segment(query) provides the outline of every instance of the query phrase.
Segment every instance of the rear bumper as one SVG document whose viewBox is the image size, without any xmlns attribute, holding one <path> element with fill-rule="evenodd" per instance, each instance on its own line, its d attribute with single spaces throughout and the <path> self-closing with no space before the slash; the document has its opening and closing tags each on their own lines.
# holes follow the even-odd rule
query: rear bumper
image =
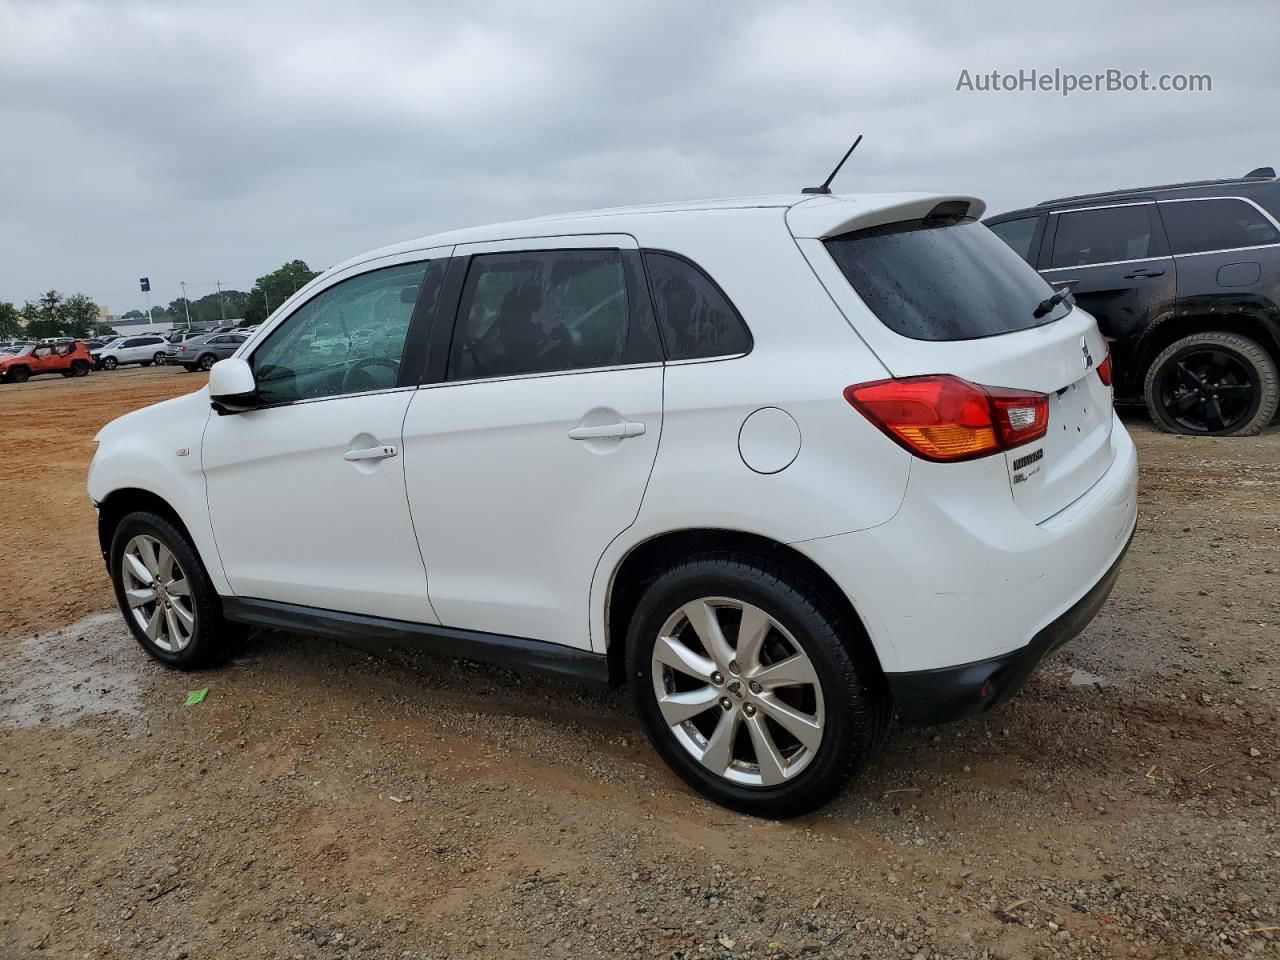
<svg viewBox="0 0 1280 960">
<path fill-rule="evenodd" d="M 886 674 L 900 718 L 906 723 L 929 724 L 949 722 L 986 711 L 1008 700 L 1017 693 L 1044 658 L 1083 631 L 1107 600 L 1118 577 L 1121 564 L 1132 540 L 1132 532 L 1120 554 L 1099 581 L 1074 604 L 1034 635 L 1027 645 L 1005 654 L 971 663 L 941 668 Z"/>
<path fill-rule="evenodd" d="M 1125 551 L 1137 521 L 1137 457 L 1131 438 L 1117 420 L 1112 433 L 1113 460 L 1110 467 L 1091 489 L 1057 515 L 1033 524 L 1014 501 L 1004 459 L 992 457 L 956 464 L 913 463 L 906 496 L 897 514 L 885 524 L 865 530 L 790 545 L 815 561 L 843 589 L 859 615 L 885 674 L 964 673 L 975 665 L 1015 660 L 1034 638 L 1072 622 L 1070 615 L 1112 570 Z"/>
</svg>

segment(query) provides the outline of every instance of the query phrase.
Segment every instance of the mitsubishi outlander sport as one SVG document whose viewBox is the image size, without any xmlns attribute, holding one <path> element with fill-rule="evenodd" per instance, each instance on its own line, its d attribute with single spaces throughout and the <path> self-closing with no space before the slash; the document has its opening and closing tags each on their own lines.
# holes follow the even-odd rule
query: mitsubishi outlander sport
<svg viewBox="0 0 1280 960">
<path fill-rule="evenodd" d="M 102 429 L 87 485 L 98 510 L 101 546 L 127 626 L 150 656 L 179 669 L 215 663 L 249 625 L 409 646 L 584 680 L 629 684 L 653 747 L 684 781 L 726 806 L 771 818 L 797 815 L 828 801 L 879 749 L 894 711 L 906 722 L 945 721 L 988 710 L 1017 692 L 1039 660 L 1086 626 L 1110 593 L 1136 523 L 1136 450 L 1112 409 L 1111 362 L 1098 326 L 979 222 L 983 203 L 969 196 L 897 195 L 767 197 L 625 208 L 465 230 L 375 250 L 330 270 L 296 293 L 194 393 L 129 414 Z"/>
</svg>

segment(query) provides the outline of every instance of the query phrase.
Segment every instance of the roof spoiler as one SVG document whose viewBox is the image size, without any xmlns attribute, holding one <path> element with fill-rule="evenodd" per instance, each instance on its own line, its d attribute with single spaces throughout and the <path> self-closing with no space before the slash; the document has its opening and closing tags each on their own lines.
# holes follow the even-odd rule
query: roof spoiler
<svg viewBox="0 0 1280 960">
<path fill-rule="evenodd" d="M 1267 166 L 1256 168 L 1245 175 L 1245 179 L 1263 178 L 1272 179 L 1276 178 L 1276 172 L 1274 167 Z"/>
</svg>

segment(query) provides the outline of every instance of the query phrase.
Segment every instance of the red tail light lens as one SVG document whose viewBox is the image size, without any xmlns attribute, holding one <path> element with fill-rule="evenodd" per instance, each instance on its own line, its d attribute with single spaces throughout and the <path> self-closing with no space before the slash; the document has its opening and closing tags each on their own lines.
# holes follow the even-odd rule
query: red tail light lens
<svg viewBox="0 0 1280 960">
<path fill-rule="evenodd" d="M 1113 381 L 1112 368 L 1112 361 L 1109 341 L 1104 341 L 1106 350 L 1106 356 L 1096 369 L 1101 382 L 1106 386 L 1111 386 Z"/>
<path fill-rule="evenodd" d="M 1026 444 L 1045 436 L 1048 423 L 1048 398 L 1045 394 L 981 386 L 948 374 L 885 380 L 851 386 L 844 391 L 845 399 L 890 438 L 914 454 L 930 461 L 951 462 L 973 459 Z"/>
</svg>

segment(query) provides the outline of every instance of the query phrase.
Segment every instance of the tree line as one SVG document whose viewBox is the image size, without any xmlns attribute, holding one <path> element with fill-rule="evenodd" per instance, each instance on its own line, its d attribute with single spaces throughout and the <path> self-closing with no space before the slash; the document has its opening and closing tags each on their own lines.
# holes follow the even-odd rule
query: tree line
<svg viewBox="0 0 1280 960">
<path fill-rule="evenodd" d="M 188 313 L 192 324 L 237 320 L 246 325 L 258 324 L 286 299 L 319 274 L 301 260 L 296 259 L 259 278 L 249 292 L 227 289 L 191 301 L 180 297 L 166 305 L 152 307 L 152 318 L 157 322 L 181 326 L 186 324 Z M 24 337 L 35 339 L 60 336 L 80 338 L 113 333 L 111 326 L 99 319 L 98 305 L 87 295 L 78 293 L 66 297 L 52 289 L 34 302 L 28 300 L 20 309 L 10 302 L 0 301 L 0 340 Z M 121 315 L 123 319 L 146 318 L 145 310 L 133 309 Z"/>
</svg>

